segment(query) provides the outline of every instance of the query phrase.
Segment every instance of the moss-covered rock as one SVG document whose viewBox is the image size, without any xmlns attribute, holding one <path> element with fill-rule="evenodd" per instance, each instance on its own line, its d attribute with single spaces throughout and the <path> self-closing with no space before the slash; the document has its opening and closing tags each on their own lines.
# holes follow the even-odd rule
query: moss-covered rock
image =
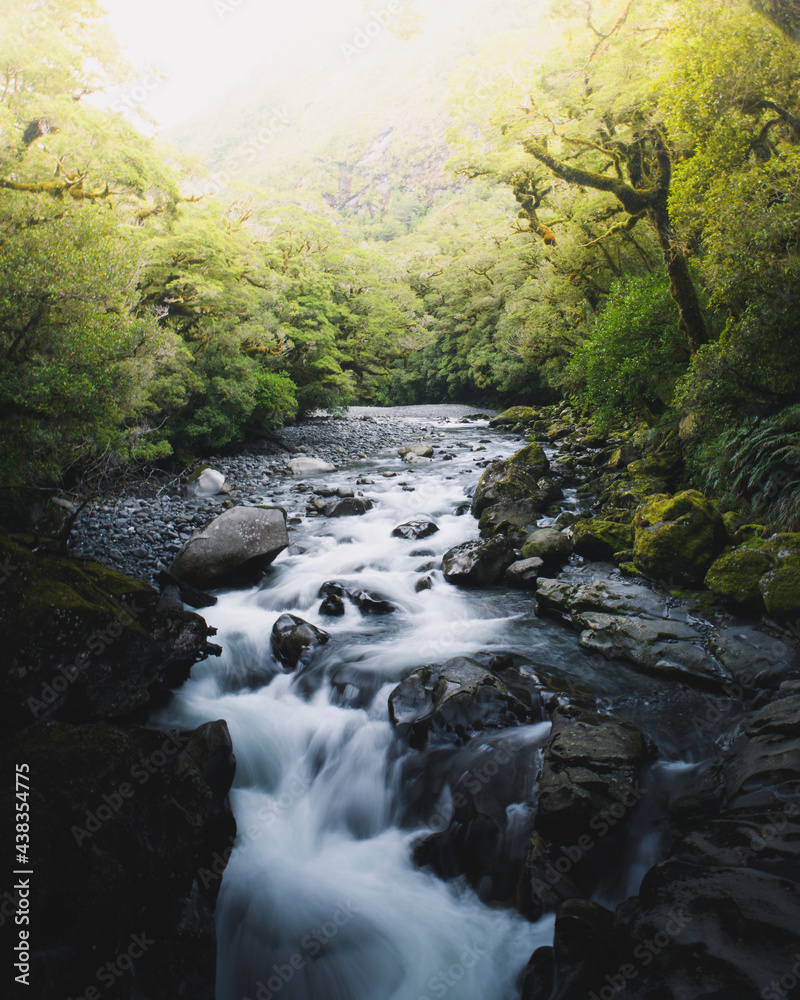
<svg viewBox="0 0 800 1000">
<path fill-rule="evenodd" d="M 6 733 L 21 729 L 38 719 L 55 718 L 75 723 L 123 718 L 187 677 L 193 663 L 217 649 L 208 645 L 209 630 L 203 619 L 178 607 L 160 607 L 158 593 L 152 587 L 98 564 L 67 559 L 42 551 L 34 553 L 14 539 L 0 538 L 0 556 L 7 571 L 0 608 L 0 640 L 5 668 L 0 676 L 0 721 Z"/>
<path fill-rule="evenodd" d="M 539 509 L 543 509 L 560 496 L 560 489 L 550 478 L 545 478 L 550 466 L 542 447 L 537 443 L 531 443 L 517 452 L 508 459 L 493 463 L 485 471 L 478 485 L 472 505 L 472 512 L 477 518 L 489 507 L 501 503 L 513 503 L 526 500 L 535 502 Z"/>
<path fill-rule="evenodd" d="M 554 528 L 537 529 L 530 533 L 522 547 L 522 558 L 527 559 L 539 557 L 548 568 L 556 568 L 566 562 L 572 551 L 572 542 L 565 534 Z"/>
<path fill-rule="evenodd" d="M 759 582 L 759 588 L 768 614 L 781 618 L 800 616 L 800 571 L 798 567 L 785 564 L 765 574 Z"/>
<path fill-rule="evenodd" d="M 631 545 L 632 531 L 630 526 L 603 519 L 597 518 L 580 522 L 573 527 L 573 543 L 575 552 L 589 559 L 596 560 L 611 559 L 615 552 L 627 549 Z"/>
<path fill-rule="evenodd" d="M 766 553 L 758 549 L 743 547 L 724 554 L 713 563 L 705 578 L 705 585 L 716 595 L 734 602 L 749 610 L 760 610 L 763 606 L 761 591 L 759 585 L 761 579 L 771 568 L 772 562 Z"/>
<path fill-rule="evenodd" d="M 697 490 L 687 490 L 673 497 L 666 495 L 655 496 L 637 510 L 634 520 L 634 561 L 639 570 L 649 576 L 691 586 L 701 585 L 715 558 L 725 546 L 727 536 L 720 512 Z"/>
<path fill-rule="evenodd" d="M 518 424 L 529 424 L 537 420 L 540 416 L 539 411 L 533 408 L 524 406 L 512 406 L 490 420 L 489 426 L 493 427 L 512 426 Z"/>
</svg>

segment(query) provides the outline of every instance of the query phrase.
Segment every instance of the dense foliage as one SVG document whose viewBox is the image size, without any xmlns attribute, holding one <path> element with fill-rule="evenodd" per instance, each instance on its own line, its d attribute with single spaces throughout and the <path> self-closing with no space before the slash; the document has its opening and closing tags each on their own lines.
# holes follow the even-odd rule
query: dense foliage
<svg viewBox="0 0 800 1000">
<path fill-rule="evenodd" d="M 544 25 L 493 36 L 449 78 L 450 108 L 426 102 L 419 129 L 385 133 L 373 104 L 340 150 L 316 110 L 317 153 L 305 146 L 310 130 L 276 135 L 245 153 L 221 143 L 224 180 L 140 132 L 98 95 L 131 79 L 96 0 L 9 0 L 0 17 L 5 86 L 0 102 L 0 468 L 5 486 L 58 481 L 99 460 L 186 458 L 269 433 L 301 413 L 358 402 L 468 401 L 484 405 L 549 402 L 568 394 L 607 426 L 623 418 L 678 427 L 698 480 L 753 508 L 777 474 L 795 485 L 795 452 L 788 445 L 800 399 L 800 345 L 796 319 L 800 289 L 800 50 L 792 1 L 555 0 Z M 759 459 L 774 464 L 747 477 L 748 443 L 762 426 L 767 436 Z M 430 61 L 436 52 L 424 30 L 411 33 L 409 63 Z M 363 91 L 381 57 L 373 51 L 352 72 Z M 302 183 L 291 184 L 299 155 L 307 161 Z M 451 63 L 460 43 L 454 37 L 445 47 Z M 279 185 L 246 187 L 244 177 Z M 343 76 L 330 90 L 342 102 Z"/>
</svg>

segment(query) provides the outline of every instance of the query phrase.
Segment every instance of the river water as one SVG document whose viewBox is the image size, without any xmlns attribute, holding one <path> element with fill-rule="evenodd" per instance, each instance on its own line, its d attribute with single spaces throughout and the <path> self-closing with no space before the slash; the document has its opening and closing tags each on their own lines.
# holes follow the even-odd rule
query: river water
<svg viewBox="0 0 800 1000">
<path fill-rule="evenodd" d="M 264 499 L 285 505 L 290 513 L 292 547 L 280 555 L 259 588 L 219 593 L 219 603 L 205 612 L 223 647 L 223 656 L 196 665 L 191 678 L 154 722 L 187 729 L 217 718 L 227 719 L 238 764 L 231 799 L 240 835 L 223 878 L 217 909 L 219 1000 L 419 1000 L 443 996 L 459 1000 L 506 1000 L 517 996 L 516 979 L 536 947 L 552 942 L 553 916 L 531 924 L 506 908 L 484 905 L 465 881 L 446 882 L 413 864 L 412 848 L 424 833 L 446 826 L 450 809 L 445 788 L 437 809 L 415 819 L 406 784 L 408 760 L 421 752 L 404 750 L 389 724 L 388 697 L 398 682 L 419 666 L 481 651 L 514 653 L 524 669 L 548 676 L 551 686 L 566 678 L 571 691 L 590 681 L 595 696 L 637 717 L 658 695 L 657 684 L 630 671 L 612 685 L 593 671 L 573 632 L 534 616 L 532 594 L 499 588 L 471 591 L 448 585 L 439 569 L 444 551 L 478 535 L 477 523 L 464 509 L 486 460 L 508 456 L 519 447 L 519 439 L 486 428 L 486 422 L 409 422 L 409 429 L 432 428 L 431 442 L 456 457 L 410 468 L 392 451 L 303 482 L 312 487 L 353 487 L 376 502 L 367 515 L 336 518 L 305 517 L 306 494 L 291 479 L 278 483 Z M 286 673 L 271 653 L 269 634 L 283 612 L 295 614 L 332 634 L 309 666 Z M 330 581 L 375 593 L 397 606 L 394 615 L 364 615 L 352 604 L 341 619 L 319 615 L 320 587 Z M 605 902 L 632 892 L 659 849 L 650 814 L 640 819 L 639 838 L 631 847 L 630 869 L 609 880 Z M 391 537 L 393 527 L 419 514 L 435 519 L 440 532 L 419 541 Z M 513 731 L 513 740 L 541 747 L 550 729 L 544 712 L 542 721 Z M 534 802 L 509 807 L 509 829 L 530 819 Z M 674 752 L 664 771 L 685 766 Z M 417 591 L 418 582 L 430 576 L 431 588 Z M 471 450 L 483 438 L 485 451 Z M 363 476 L 373 483 L 355 486 Z"/>
</svg>

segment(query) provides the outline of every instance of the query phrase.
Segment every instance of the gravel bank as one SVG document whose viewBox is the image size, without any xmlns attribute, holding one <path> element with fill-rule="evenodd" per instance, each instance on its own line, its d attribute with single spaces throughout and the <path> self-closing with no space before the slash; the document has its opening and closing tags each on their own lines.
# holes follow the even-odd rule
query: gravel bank
<svg viewBox="0 0 800 1000">
<path fill-rule="evenodd" d="M 342 467 L 395 451 L 399 446 L 426 438 L 440 425 L 491 412 L 455 404 L 401 407 L 352 407 L 345 417 L 316 416 L 284 429 L 276 436 L 286 447 L 270 439 L 249 446 L 239 455 L 210 457 L 205 463 L 225 474 L 231 492 L 208 498 L 185 498 L 180 485 L 169 488 L 148 484 L 86 509 L 76 524 L 71 541 L 72 552 L 149 581 L 169 564 L 173 557 L 190 536 L 232 503 L 276 503 L 292 480 L 286 463 L 298 454 L 316 457 Z"/>
</svg>

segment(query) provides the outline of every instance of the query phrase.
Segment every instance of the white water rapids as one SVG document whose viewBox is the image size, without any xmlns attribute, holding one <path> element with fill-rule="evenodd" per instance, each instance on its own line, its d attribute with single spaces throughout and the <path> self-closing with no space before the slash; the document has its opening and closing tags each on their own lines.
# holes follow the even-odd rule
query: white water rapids
<svg viewBox="0 0 800 1000">
<path fill-rule="evenodd" d="M 218 604 L 204 612 L 224 649 L 223 657 L 200 664 L 155 723 L 187 729 L 220 717 L 228 722 L 238 763 L 231 801 L 240 833 L 222 881 L 218 905 L 218 1000 L 327 1000 L 510 1000 L 518 995 L 517 979 L 534 949 L 552 941 L 553 917 L 531 924 L 507 909 L 486 907 L 464 881 L 445 882 L 414 864 L 410 850 L 425 828 L 400 828 L 401 748 L 388 719 L 388 697 L 398 681 L 419 666 L 482 650 L 529 649 L 532 661 L 554 646 L 540 638 L 530 596 L 498 590 L 468 591 L 446 584 L 439 569 L 444 551 L 479 534 L 476 520 L 462 512 L 466 494 L 481 474 L 475 460 L 510 455 L 520 443 L 495 434 L 485 453 L 470 450 L 481 432 L 473 425 L 440 425 L 441 440 L 457 457 L 409 469 L 392 453 L 307 482 L 313 486 L 353 486 L 358 476 L 371 476 L 375 484 L 355 488 L 376 500 L 376 507 L 361 517 L 307 518 L 292 529 L 293 550 L 281 554 L 258 589 L 220 593 Z M 328 631 L 332 637 L 307 670 L 285 674 L 270 650 L 271 627 L 283 612 L 293 613 Z M 394 615 L 364 615 L 350 603 L 343 618 L 321 617 L 319 589 L 328 580 L 374 592 L 398 607 Z M 392 528 L 418 514 L 436 520 L 441 531 L 419 542 L 391 537 Z M 288 480 L 264 498 L 304 514 L 305 494 L 289 492 L 295 484 Z M 544 743 L 549 723 L 521 728 L 516 738 Z M 415 583 L 431 575 L 432 589 L 416 592 Z"/>
</svg>

